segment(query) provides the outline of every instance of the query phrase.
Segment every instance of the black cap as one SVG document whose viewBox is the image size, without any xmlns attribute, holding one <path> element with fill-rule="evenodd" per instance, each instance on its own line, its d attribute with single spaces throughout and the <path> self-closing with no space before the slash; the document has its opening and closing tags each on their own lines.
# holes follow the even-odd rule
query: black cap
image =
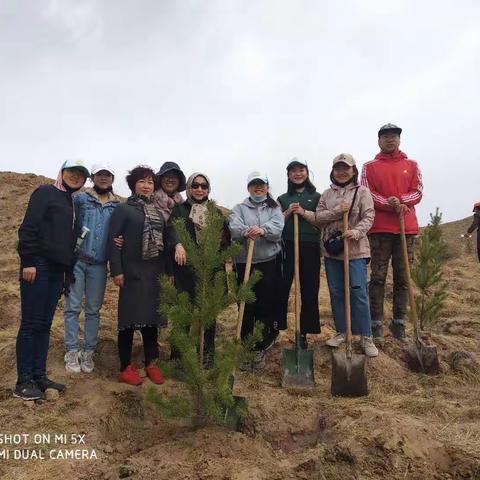
<svg viewBox="0 0 480 480">
<path fill-rule="evenodd" d="M 177 163 L 173 162 L 165 162 L 160 168 L 160 170 L 155 174 L 158 176 L 162 176 L 168 172 L 175 171 L 179 178 L 180 182 L 179 186 L 178 191 L 179 192 L 185 191 L 186 187 L 186 178 L 184 174 Z"/>
<path fill-rule="evenodd" d="M 295 157 L 294 157 L 287 166 L 286 168 L 288 173 L 291 169 L 298 166 L 299 167 L 303 167 L 307 169 L 308 172 L 308 167 L 306 162 L 302 161 Z"/>
<path fill-rule="evenodd" d="M 384 134 L 393 133 L 400 135 L 402 133 L 402 129 L 396 125 L 391 123 L 387 123 L 380 128 L 378 132 L 378 137 L 379 137 Z"/>
</svg>

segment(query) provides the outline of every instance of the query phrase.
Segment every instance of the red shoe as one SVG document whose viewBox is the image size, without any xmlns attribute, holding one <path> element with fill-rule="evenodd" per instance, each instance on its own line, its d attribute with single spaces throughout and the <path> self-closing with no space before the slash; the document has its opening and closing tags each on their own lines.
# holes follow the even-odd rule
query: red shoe
<svg viewBox="0 0 480 480">
<path fill-rule="evenodd" d="M 132 385 L 137 386 L 141 384 L 142 384 L 143 380 L 140 375 L 138 371 L 133 366 L 129 365 L 120 373 L 119 380 L 121 382 L 123 382 Z"/>
<path fill-rule="evenodd" d="M 152 382 L 156 384 L 160 384 L 164 383 L 164 376 L 163 374 L 158 368 L 155 364 L 152 363 L 146 367 L 145 366 L 145 370 L 146 374 Z"/>
</svg>

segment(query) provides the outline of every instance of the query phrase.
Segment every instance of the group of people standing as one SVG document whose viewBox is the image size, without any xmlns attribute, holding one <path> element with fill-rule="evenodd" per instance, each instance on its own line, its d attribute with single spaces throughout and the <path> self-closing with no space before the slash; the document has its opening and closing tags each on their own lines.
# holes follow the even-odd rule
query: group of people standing
<svg viewBox="0 0 480 480">
<path fill-rule="evenodd" d="M 114 282 L 120 289 L 118 305 L 118 346 L 120 362 L 120 381 L 140 385 L 144 379 L 130 361 L 135 329 L 142 333 L 145 359 L 145 376 L 158 385 L 165 380 L 158 366 L 158 328 L 168 326 L 158 309 L 162 300 L 157 278 L 164 273 L 172 277 L 176 288 L 194 298 L 196 279 L 175 228 L 174 219 L 182 218 L 193 241 L 197 241 L 206 221 L 211 184 L 206 173 L 196 172 L 187 179 L 177 163 L 166 162 L 156 174 L 150 167 L 138 166 L 131 170 L 126 179 L 132 195 L 123 203 L 113 192 L 114 171 L 109 164 L 94 165 L 91 174 L 82 162 L 64 162 L 54 185 L 42 185 L 32 194 L 24 220 L 19 230 L 20 280 L 22 316 L 17 342 L 17 363 L 18 377 L 14 395 L 27 400 L 42 398 L 47 388 L 65 391 L 65 386 L 49 379 L 45 373 L 51 323 L 61 292 L 65 292 L 65 368 L 72 373 L 93 371 L 100 316 L 107 278 L 107 263 Z M 419 232 L 414 206 L 422 197 L 422 183 L 418 165 L 399 150 L 401 128 L 389 123 L 378 131 L 380 153 L 363 167 L 361 179 L 354 158 L 346 153 L 334 157 L 330 176 L 331 186 L 320 195 L 311 181 L 308 165 L 295 157 L 287 166 L 287 192 L 275 199 L 271 195 L 268 177 L 263 172 L 252 172 L 247 179 L 247 197 L 233 208 L 222 229 L 222 246 L 236 240 L 245 247 L 232 261 L 239 284 L 244 279 L 247 240 L 255 241 L 252 269 L 261 270 L 262 277 L 254 286 L 255 302 L 246 305 L 241 338 L 251 334 L 257 321 L 263 326 L 262 337 L 255 346 L 254 368 L 261 368 L 265 361 L 265 353 L 275 342 L 280 331 L 287 328 L 288 299 L 294 273 L 294 214 L 299 218 L 301 309 L 301 348 L 308 348 L 307 334 L 320 334 L 318 297 L 321 261 L 323 257 L 337 334 L 326 343 L 335 348 L 345 341 L 345 314 L 343 276 L 343 252 L 330 249 L 327 241 L 338 233 L 349 241 L 350 286 L 352 333 L 360 336 L 364 351 L 369 357 L 379 354 L 374 342 L 382 339 L 384 288 L 390 256 L 394 274 L 393 319 L 389 327 L 397 340 L 405 339 L 406 287 L 403 265 L 400 260 L 399 215 L 404 215 L 409 253 L 413 257 L 413 238 Z M 210 365 L 215 355 L 215 328 L 214 324 L 205 334 L 205 362 Z M 79 318 L 83 296 L 85 300 L 84 344 L 79 343 Z M 78 193 L 90 176 L 94 186 Z M 348 213 L 348 229 L 343 231 L 343 215 Z M 367 264 L 371 264 L 370 286 L 367 285 Z M 172 358 L 179 355 L 172 348 Z M 180 194 L 186 190 L 186 201 Z"/>
</svg>

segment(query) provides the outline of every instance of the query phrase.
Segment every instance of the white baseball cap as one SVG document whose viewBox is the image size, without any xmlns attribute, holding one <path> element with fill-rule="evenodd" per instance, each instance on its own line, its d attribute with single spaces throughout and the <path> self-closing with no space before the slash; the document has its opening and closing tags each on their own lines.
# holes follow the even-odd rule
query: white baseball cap
<svg viewBox="0 0 480 480">
<path fill-rule="evenodd" d="M 91 174 L 92 176 L 101 171 L 104 170 L 110 173 L 111 173 L 114 177 L 115 173 L 113 169 L 108 162 L 104 162 L 106 163 L 97 163 L 93 165 L 92 164 Z"/>
<path fill-rule="evenodd" d="M 247 186 L 252 182 L 255 180 L 259 180 L 268 185 L 269 181 L 268 182 L 268 177 L 264 174 L 258 171 L 254 171 L 249 174 L 247 178 Z"/>
</svg>

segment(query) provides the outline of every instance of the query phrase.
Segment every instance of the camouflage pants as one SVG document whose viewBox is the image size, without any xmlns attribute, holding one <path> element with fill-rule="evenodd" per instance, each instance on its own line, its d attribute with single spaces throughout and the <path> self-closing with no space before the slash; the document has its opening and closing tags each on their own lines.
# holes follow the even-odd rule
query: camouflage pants
<svg viewBox="0 0 480 480">
<path fill-rule="evenodd" d="M 393 273 L 393 320 L 401 322 L 405 320 L 408 295 L 408 290 L 402 256 L 400 234 L 381 233 L 369 234 L 369 239 L 371 250 L 371 270 L 369 286 L 369 295 L 372 326 L 382 324 L 384 317 L 384 308 L 385 286 L 389 263 L 391 257 Z M 412 264 L 413 260 L 415 235 L 406 235 L 409 263 Z"/>
</svg>

